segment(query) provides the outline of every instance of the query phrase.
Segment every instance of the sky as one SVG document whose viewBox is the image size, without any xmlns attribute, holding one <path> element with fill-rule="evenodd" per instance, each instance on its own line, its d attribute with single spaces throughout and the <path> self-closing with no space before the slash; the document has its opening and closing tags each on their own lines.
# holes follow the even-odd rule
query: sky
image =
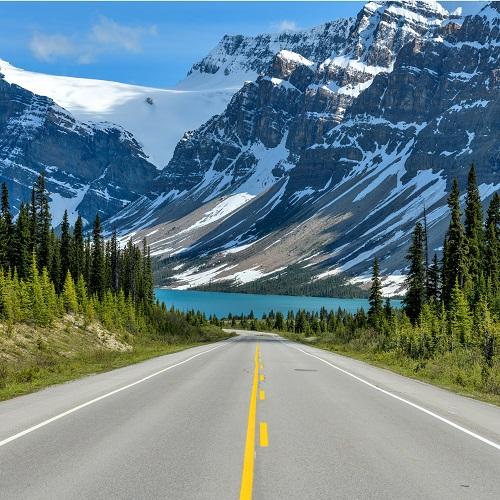
<svg viewBox="0 0 500 500">
<path fill-rule="evenodd" d="M 224 34 L 255 35 L 261 33 L 309 28 L 340 17 L 355 16 L 365 2 L 349 1 L 312 2 L 268 2 L 0 2 L 0 58 L 20 68 L 52 74 L 102 79 L 159 87 L 172 87 L 185 76 L 192 64 L 205 56 L 218 42 Z M 477 11 L 482 2 L 442 1 L 442 5 L 451 11 L 460 6 L 465 14 Z"/>
</svg>

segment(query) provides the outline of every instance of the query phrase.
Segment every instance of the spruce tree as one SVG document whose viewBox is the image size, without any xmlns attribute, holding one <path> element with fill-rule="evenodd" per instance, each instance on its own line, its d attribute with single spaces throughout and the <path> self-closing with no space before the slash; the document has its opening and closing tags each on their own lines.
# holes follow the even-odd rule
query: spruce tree
<svg viewBox="0 0 500 500">
<path fill-rule="evenodd" d="M 63 291 L 63 301 L 66 312 L 70 312 L 77 313 L 79 309 L 78 304 L 78 298 L 74 283 L 70 272 L 67 270 L 65 277 Z"/>
<path fill-rule="evenodd" d="M 424 228 L 420 222 L 416 222 L 412 238 L 412 242 L 407 257 L 410 263 L 409 271 L 406 279 L 407 291 L 403 302 L 405 311 L 412 322 L 416 323 L 426 299 L 426 282 L 425 259 L 425 235 Z"/>
<path fill-rule="evenodd" d="M 21 203 L 17 220 L 15 225 L 14 234 L 14 242 L 15 252 L 14 265 L 17 270 L 19 278 L 25 279 L 29 276 L 30 270 L 32 250 L 31 245 L 31 225 L 28 205 Z"/>
<path fill-rule="evenodd" d="M 81 274 L 84 274 L 85 250 L 85 245 L 83 231 L 83 221 L 81 216 L 79 215 L 76 220 L 71 241 L 71 246 L 70 270 L 74 280 L 78 280 Z"/>
<path fill-rule="evenodd" d="M 14 245 L 14 228 L 12 215 L 10 209 L 9 194 L 7 185 L 4 181 L 2 184 L 1 203 L 1 216 L 4 230 L 5 244 L 7 246 L 6 259 L 6 267 L 14 267 L 15 254 L 16 252 Z"/>
<path fill-rule="evenodd" d="M 437 303 L 440 298 L 440 269 L 437 254 L 434 254 L 431 265 L 429 266 L 428 275 L 427 298 Z"/>
<path fill-rule="evenodd" d="M 448 205 L 450 209 L 451 215 L 449 226 L 445 239 L 444 246 L 442 272 L 442 297 L 447 306 L 451 298 L 451 294 L 456 281 L 461 289 L 465 286 L 467 274 L 467 253 L 466 240 L 463 226 L 461 220 L 461 215 L 458 182 L 456 177 L 453 182 L 452 190 L 448 199 Z"/>
<path fill-rule="evenodd" d="M 467 243 L 467 255 L 468 273 L 474 285 L 477 284 L 482 268 L 482 262 L 481 260 L 483 252 L 484 237 L 483 232 L 483 214 L 480 196 L 477 185 L 476 174 L 474 165 L 472 164 L 468 177 L 467 191 L 465 201 L 465 232 Z"/>
<path fill-rule="evenodd" d="M 50 243 L 51 218 L 48 195 L 45 185 L 45 175 L 43 172 L 38 178 L 35 187 L 35 195 L 36 237 L 36 243 L 37 257 L 39 268 L 47 267 L 48 268 L 50 264 L 50 254 L 51 250 Z"/>
<path fill-rule="evenodd" d="M 380 317 L 382 310 L 383 306 L 382 289 L 381 281 L 379 271 L 379 267 L 378 258 L 374 257 L 371 283 L 369 299 L 369 305 L 368 316 L 371 322 L 376 323 Z"/>
<path fill-rule="evenodd" d="M 110 256 L 111 278 L 111 286 L 112 290 L 116 293 L 119 288 L 119 250 L 117 240 L 117 234 L 115 229 L 113 231 L 110 243 Z"/>
<path fill-rule="evenodd" d="M 96 294 L 100 297 L 102 297 L 104 292 L 104 255 L 103 240 L 99 215 L 96 213 L 93 230 L 93 238 L 91 256 L 91 268 L 90 287 L 91 293 Z"/>
<path fill-rule="evenodd" d="M 72 251 L 70 227 L 67 210 L 65 210 L 61 224 L 60 249 L 61 273 L 61 277 L 65 278 L 68 272 L 71 268 L 71 262 L 73 253 Z"/>
<path fill-rule="evenodd" d="M 494 294 L 500 290 L 500 198 L 497 192 L 495 193 L 489 205 L 487 213 L 483 262 L 484 275 L 488 285 Z"/>
<path fill-rule="evenodd" d="M 453 345 L 459 344 L 465 347 L 470 346 L 472 342 L 472 318 L 470 312 L 469 305 L 463 292 L 457 279 L 452 289 L 448 311 L 448 319 Z"/>
<path fill-rule="evenodd" d="M 60 240 L 56 236 L 53 228 L 50 233 L 49 244 L 50 251 L 49 256 L 50 260 L 49 267 L 49 271 L 50 277 L 53 283 L 58 294 L 62 291 L 63 283 L 63 277 L 61 270 L 61 259 Z"/>
</svg>

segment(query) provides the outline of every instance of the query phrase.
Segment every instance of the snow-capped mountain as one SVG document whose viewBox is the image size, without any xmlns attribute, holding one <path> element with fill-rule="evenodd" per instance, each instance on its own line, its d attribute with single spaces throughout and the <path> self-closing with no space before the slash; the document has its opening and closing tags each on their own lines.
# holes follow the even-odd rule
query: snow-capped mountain
<svg viewBox="0 0 500 500">
<path fill-rule="evenodd" d="M 78 212 L 88 221 L 92 220 L 98 210 L 103 217 L 108 217 L 141 195 L 149 193 L 154 179 L 157 175 L 157 169 L 148 161 L 139 145 L 130 133 L 117 125 L 105 124 L 90 124 L 79 121 L 49 98 L 35 94 L 0 77 L 0 179 L 6 181 L 13 196 L 13 208 L 17 209 L 21 201 L 29 200 L 32 186 L 40 172 L 46 171 L 47 186 L 50 192 L 54 223 L 60 223 L 64 209 L 68 209 L 71 220 L 75 220 Z"/>
<path fill-rule="evenodd" d="M 475 161 L 484 201 L 500 187 L 499 162 L 500 147 L 499 96 L 500 19 L 498 2 L 492 2 L 474 16 L 453 16 L 433 0 L 397 0 L 368 2 L 355 18 L 331 22 L 310 30 L 252 37 L 225 36 L 216 48 L 193 68 L 175 91 L 194 96 L 187 108 L 199 108 L 199 96 L 223 95 L 216 107 L 183 134 L 164 169 L 145 179 L 143 190 L 135 190 L 131 202 L 108 217 L 106 229 L 117 228 L 123 237 L 148 238 L 153 253 L 161 262 L 160 279 L 184 287 L 227 280 L 237 283 L 285 275 L 290 264 L 305 268 L 313 280 L 345 272 L 356 280 L 362 280 L 375 254 L 382 260 L 382 270 L 393 277 L 392 292 L 401 282 L 409 236 L 415 222 L 427 208 L 431 249 L 437 250 L 446 221 L 446 195 L 453 177 L 458 176 L 463 187 L 470 163 Z M 143 130 L 127 127 L 127 118 L 114 111 L 114 121 L 131 132 L 124 144 L 134 144 L 130 151 L 151 166 L 162 152 L 152 154 Z M 64 105 L 90 128 L 91 114 L 78 116 L 78 93 Z M 130 101 L 145 107 L 146 91 Z"/>
<path fill-rule="evenodd" d="M 300 43 L 280 47 L 264 68 L 256 65 L 250 56 L 265 38 L 242 39 L 240 46 L 226 37 L 208 57 L 194 67 L 188 78 L 206 73 L 219 79 L 248 70 L 258 75 L 233 96 L 225 111 L 182 138 L 161 177 L 167 189 L 155 200 L 140 199 L 109 220 L 127 233 L 135 232 L 137 238 L 148 235 L 155 256 L 176 259 L 168 275 L 182 286 L 229 280 L 243 282 L 276 273 L 294 262 L 308 268 L 316 279 L 343 272 L 357 276 L 364 274 L 374 254 L 382 258 L 385 273 L 401 275 L 410 231 L 426 206 L 430 228 L 431 247 L 437 249 L 446 219 L 446 194 L 453 176 L 458 176 L 463 185 L 471 161 L 476 162 L 484 200 L 500 187 L 499 166 L 499 3 L 492 3 L 475 16 L 453 17 L 435 1 L 408 1 L 368 2 L 355 19 L 335 22 L 340 37 L 333 36 L 331 24 L 326 39 L 335 39 L 329 53 L 321 39 L 322 28 L 298 35 L 297 40 L 316 40 L 301 51 Z"/>
<path fill-rule="evenodd" d="M 0 60 L 0 71 L 7 82 L 16 84 L 36 94 L 49 97 L 79 120 L 90 124 L 103 122 L 118 125 L 132 134 L 142 149 L 149 162 L 153 163 L 158 169 L 162 169 L 170 160 L 176 145 L 186 131 L 196 129 L 215 114 L 222 112 L 232 96 L 241 86 L 245 80 L 229 82 L 206 90 L 162 89 L 138 86 L 108 81 L 50 75 L 31 72 L 16 68 L 7 62 Z"/>
</svg>

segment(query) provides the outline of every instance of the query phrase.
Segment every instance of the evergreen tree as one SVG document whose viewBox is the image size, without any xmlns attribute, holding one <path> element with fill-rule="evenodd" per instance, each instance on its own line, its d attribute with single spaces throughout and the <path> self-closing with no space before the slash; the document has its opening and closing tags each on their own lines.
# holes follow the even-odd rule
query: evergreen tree
<svg viewBox="0 0 500 500">
<path fill-rule="evenodd" d="M 487 213 L 484 252 L 483 265 L 484 275 L 487 281 L 489 287 L 493 293 L 497 293 L 500 288 L 500 198 L 497 192 L 495 193 L 489 205 Z"/>
<path fill-rule="evenodd" d="M 93 238 L 91 254 L 91 266 L 90 287 L 91 293 L 96 294 L 100 297 L 102 297 L 104 292 L 104 255 L 103 240 L 99 215 L 96 213 L 93 230 Z"/>
<path fill-rule="evenodd" d="M 461 220 L 461 216 L 458 181 L 454 178 L 452 190 L 448 199 L 448 203 L 451 213 L 451 217 L 448 230 L 446 234 L 444 245 L 442 272 L 442 295 L 444 302 L 448 305 L 451 298 L 451 294 L 456 281 L 462 289 L 465 285 L 467 272 L 467 250 L 464 229 Z"/>
<path fill-rule="evenodd" d="M 29 245 L 30 253 L 37 251 L 37 243 L 38 225 L 37 206 L 35 190 L 34 185 L 31 192 L 31 202 L 29 207 L 30 225 L 30 236 Z"/>
<path fill-rule="evenodd" d="M 50 251 L 49 257 L 50 259 L 50 277 L 54 285 L 57 292 L 58 293 L 62 292 L 63 282 L 61 267 L 61 259 L 60 240 L 56 236 L 53 228 L 50 233 L 49 245 Z"/>
<path fill-rule="evenodd" d="M 465 233 L 467 241 L 467 254 L 468 272 L 473 284 L 477 283 L 482 269 L 483 239 L 483 215 L 481 201 L 476 178 L 475 168 L 472 164 L 468 177 L 468 183 L 465 204 Z"/>
<path fill-rule="evenodd" d="M 14 245 L 14 228 L 12 215 L 10 209 L 9 194 L 7 185 L 4 181 L 2 184 L 1 203 L 1 214 L 3 230 L 3 236 L 5 239 L 6 248 L 7 246 L 5 268 L 12 267 L 14 266 L 15 255 L 16 251 Z"/>
<path fill-rule="evenodd" d="M 110 243 L 110 256 L 111 278 L 111 287 L 114 292 L 118 292 L 119 286 L 119 250 L 117 240 L 117 234 L 115 229 L 113 231 Z"/>
<path fill-rule="evenodd" d="M 61 272 L 61 277 L 66 277 L 67 273 L 71 268 L 71 262 L 73 254 L 72 250 L 71 239 L 70 227 L 67 210 L 65 210 L 61 224 L 60 250 Z"/>
<path fill-rule="evenodd" d="M 64 283 L 63 292 L 63 302 L 66 312 L 70 312 L 77 313 L 79 309 L 78 304 L 78 298 L 74 283 L 70 272 L 67 271 Z"/>
<path fill-rule="evenodd" d="M 71 273 L 74 280 L 78 280 L 80 276 L 84 273 L 85 265 L 85 245 L 83 231 L 83 222 L 81 216 L 79 215 L 76 220 L 73 232 L 73 236 L 70 245 L 71 249 L 70 268 Z"/>
<path fill-rule="evenodd" d="M 440 269 L 437 255 L 435 253 L 428 271 L 427 299 L 432 300 L 436 303 L 440 300 Z"/>
<path fill-rule="evenodd" d="M 31 247 L 31 222 L 28 207 L 23 203 L 21 203 L 17 220 L 15 225 L 14 234 L 14 240 L 13 247 L 15 248 L 14 259 L 14 265 L 17 270 L 19 278 L 26 279 L 29 275 L 30 271 L 32 250 Z"/>
<path fill-rule="evenodd" d="M 451 293 L 450 302 L 448 310 L 448 319 L 452 343 L 453 346 L 458 343 L 463 346 L 471 346 L 472 321 L 469 306 L 464 293 L 459 285 L 458 280 L 457 279 Z"/>
<path fill-rule="evenodd" d="M 416 222 L 412 238 L 412 242 L 407 255 L 410 265 L 409 271 L 406 280 L 407 292 L 403 302 L 405 311 L 412 322 L 415 323 L 419 316 L 426 299 L 426 283 L 425 260 L 425 235 L 424 228 L 420 222 Z"/>
<path fill-rule="evenodd" d="M 498 192 L 495 192 L 490 202 L 487 213 L 486 227 L 492 224 L 496 231 L 498 237 L 500 240 L 500 196 Z"/>
<path fill-rule="evenodd" d="M 383 306 L 383 302 L 381 289 L 382 289 L 381 281 L 379 271 L 379 267 L 378 258 L 374 257 L 371 283 L 369 299 L 369 305 L 368 316 L 372 323 L 377 322 L 377 321 L 381 314 Z"/>
<path fill-rule="evenodd" d="M 51 239 L 50 235 L 51 229 L 51 216 L 49 208 L 49 200 L 45 185 L 45 175 L 43 172 L 38 178 L 35 185 L 35 199 L 34 197 L 35 205 L 34 209 L 35 225 L 35 236 L 37 257 L 39 269 L 50 266 L 51 256 L 51 248 L 50 243 Z"/>
</svg>

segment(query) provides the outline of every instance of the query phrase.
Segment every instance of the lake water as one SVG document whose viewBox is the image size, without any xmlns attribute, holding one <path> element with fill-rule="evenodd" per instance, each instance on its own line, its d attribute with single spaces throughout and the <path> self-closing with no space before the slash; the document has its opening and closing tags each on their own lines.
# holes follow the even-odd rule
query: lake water
<svg viewBox="0 0 500 500">
<path fill-rule="evenodd" d="M 355 312 L 362 307 L 366 312 L 369 306 L 367 299 L 353 299 L 274 295 L 265 295 L 234 293 L 211 292 L 179 290 L 156 289 L 155 293 L 158 300 L 165 303 L 169 307 L 173 306 L 177 309 L 184 311 L 193 309 L 201 311 L 208 315 L 214 314 L 218 317 L 226 317 L 230 313 L 234 315 L 249 314 L 252 309 L 255 315 L 260 318 L 264 313 L 268 313 L 272 310 L 286 314 L 290 310 L 296 311 L 300 309 L 305 309 L 309 311 L 319 311 L 323 306 L 328 310 L 332 309 L 336 311 L 339 307 L 351 312 Z M 392 307 L 400 307 L 400 301 L 391 300 Z"/>
</svg>

